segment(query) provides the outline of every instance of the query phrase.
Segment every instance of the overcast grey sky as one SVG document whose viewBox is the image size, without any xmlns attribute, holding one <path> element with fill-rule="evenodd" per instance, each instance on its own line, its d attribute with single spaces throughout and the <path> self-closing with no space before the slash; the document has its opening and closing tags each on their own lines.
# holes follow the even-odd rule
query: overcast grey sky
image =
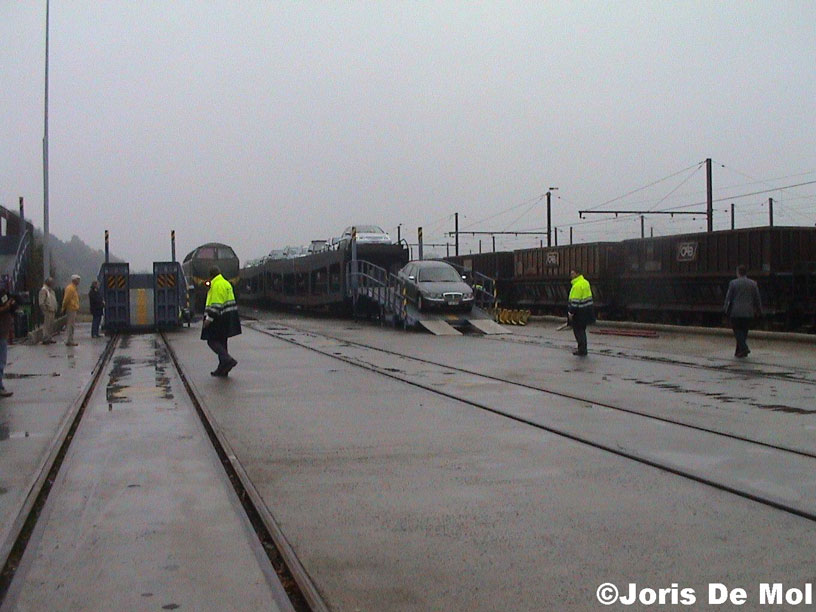
<svg viewBox="0 0 816 612">
<path fill-rule="evenodd" d="M 337 235 L 347 224 L 373 222 L 415 241 L 417 225 L 425 228 L 426 241 L 443 241 L 458 210 L 463 230 L 544 229 L 547 217 L 540 195 L 554 185 L 553 222 L 565 231 L 573 223 L 576 241 L 639 236 L 639 219 L 580 223 L 578 213 L 678 172 L 674 177 L 611 203 L 604 208 L 669 208 L 705 201 L 704 158 L 714 159 L 715 199 L 816 180 L 816 2 L 265 2 L 109 1 L 51 0 L 50 51 L 50 224 L 52 233 L 66 240 L 74 233 L 96 248 L 103 247 L 103 229 L 111 230 L 111 249 L 140 268 L 169 256 L 169 229 L 176 229 L 178 257 L 202 242 L 217 240 L 232 244 L 243 261 L 279 248 Z M 0 0 L 0 203 L 12 209 L 24 195 L 27 214 L 41 227 L 45 2 Z M 735 199 L 738 225 L 761 225 L 767 218 L 767 197 L 774 197 L 776 224 L 816 224 L 816 184 Z M 705 229 L 704 218 L 672 219 L 654 216 L 645 222 L 659 234 Z M 729 202 L 717 203 L 715 229 L 730 225 Z M 498 246 L 512 249 L 539 241 L 502 238 Z M 479 249 L 469 238 L 462 249 Z"/>
</svg>

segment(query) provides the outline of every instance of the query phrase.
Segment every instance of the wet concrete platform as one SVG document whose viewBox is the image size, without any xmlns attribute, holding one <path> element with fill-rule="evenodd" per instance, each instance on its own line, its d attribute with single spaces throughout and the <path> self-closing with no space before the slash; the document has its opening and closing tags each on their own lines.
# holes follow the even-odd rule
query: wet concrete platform
<svg viewBox="0 0 816 612">
<path fill-rule="evenodd" d="M 240 363 L 228 380 L 209 377 L 215 359 L 193 329 L 172 335 L 171 342 L 195 388 L 331 609 L 461 609 L 484 610 L 597 609 L 596 588 L 607 581 L 625 589 L 629 582 L 652 588 L 691 587 L 702 596 L 713 581 L 747 589 L 751 598 L 743 609 L 757 609 L 759 583 L 781 581 L 792 586 L 813 582 L 814 522 L 707 485 L 582 444 L 286 342 L 285 323 L 340 337 L 512 379 L 545 385 L 560 393 L 581 392 L 590 402 L 620 403 L 806 448 L 810 445 L 813 347 L 756 342 L 751 362 L 735 362 L 729 341 L 679 336 L 657 345 L 641 338 L 591 337 L 591 356 L 582 360 L 571 356 L 572 336 L 530 326 L 506 341 L 477 337 L 435 337 L 344 321 L 273 316 L 259 326 L 277 327 L 277 339 L 248 328 L 230 346 Z M 430 364 L 410 374 L 452 395 L 481 395 L 486 402 L 542 410 L 563 399 L 546 400 L 519 387 L 490 395 L 493 382 L 449 374 L 447 383 Z M 560 416 L 565 424 L 579 425 L 593 413 L 577 404 Z M 338 341 L 314 335 L 313 346 L 334 353 Z M 368 354 L 371 365 L 393 366 L 384 358 Z M 754 367 L 772 376 L 757 381 L 751 372 Z M 778 476 L 768 471 L 755 476 L 772 480 Z M 710 455 L 720 452 L 714 440 Z"/>
<path fill-rule="evenodd" d="M 91 381 L 94 370 L 107 344 L 104 338 L 90 339 L 90 325 L 79 324 L 75 335 L 80 346 L 70 347 L 64 346 L 64 333 L 59 336 L 56 344 L 31 346 L 18 343 L 10 346 L 3 384 L 15 394 L 8 398 L 0 398 L 0 559 L 5 559 L 18 529 L 33 500 L 32 493 L 49 456 L 55 449 L 55 442 L 75 410 L 84 390 Z"/>
<path fill-rule="evenodd" d="M 234 493 L 215 452 L 174 369 L 162 340 L 154 335 L 123 336 L 93 394 L 4 603 L 3 610 L 79 609 L 88 610 L 145 610 L 168 609 L 209 610 L 291 610 L 281 586 Z"/>
</svg>

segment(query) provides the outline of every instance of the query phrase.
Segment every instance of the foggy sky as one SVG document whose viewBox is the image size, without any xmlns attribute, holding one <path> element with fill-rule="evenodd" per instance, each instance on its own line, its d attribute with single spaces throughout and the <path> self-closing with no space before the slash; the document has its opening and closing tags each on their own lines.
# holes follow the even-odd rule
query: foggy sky
<svg viewBox="0 0 816 612">
<path fill-rule="evenodd" d="M 553 216 L 563 244 L 573 224 L 576 242 L 639 236 L 639 218 L 578 220 L 577 210 L 595 207 L 674 173 L 674 177 L 609 204 L 605 208 L 671 208 L 705 201 L 704 158 L 713 158 L 715 199 L 816 180 L 816 3 L 810 2 L 213 2 L 51 1 L 49 137 L 51 233 L 65 240 L 75 234 L 95 248 L 103 248 L 103 229 L 111 230 L 111 250 L 139 269 L 169 257 L 169 231 L 176 229 L 178 256 L 212 239 L 232 244 L 243 261 L 276 249 L 336 235 L 352 223 L 376 223 L 415 242 L 417 226 L 424 226 L 426 242 L 443 242 L 459 211 L 461 230 L 545 229 L 545 207 L 539 196 L 554 186 Z M 18 196 L 25 196 L 27 215 L 41 228 L 45 2 L 0 1 L 0 204 L 16 210 Z M 816 224 L 816 184 L 717 203 L 715 229 L 730 226 L 729 201 L 736 202 L 737 226 L 766 224 L 768 197 L 774 197 L 776 224 Z M 658 234 L 705 229 L 705 219 L 649 217 L 645 223 Z M 498 248 L 520 248 L 540 239 L 497 238 Z M 477 241 L 463 238 L 462 250 L 478 250 Z"/>
</svg>

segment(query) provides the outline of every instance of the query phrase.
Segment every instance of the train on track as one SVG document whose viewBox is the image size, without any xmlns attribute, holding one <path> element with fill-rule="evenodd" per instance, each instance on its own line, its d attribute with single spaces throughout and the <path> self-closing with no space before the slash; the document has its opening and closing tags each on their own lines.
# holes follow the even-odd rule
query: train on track
<svg viewBox="0 0 816 612">
<path fill-rule="evenodd" d="M 240 262 L 233 249 L 228 245 L 222 243 L 210 242 L 197 247 L 186 255 L 181 266 L 188 284 L 189 302 L 195 313 L 203 313 L 209 284 L 209 268 L 214 265 L 218 266 L 223 276 L 232 283 L 235 288 L 239 285 L 240 275 Z"/>
<path fill-rule="evenodd" d="M 267 258 L 241 269 L 241 278 L 238 298 L 241 303 L 259 306 L 281 306 L 314 309 L 325 309 L 340 313 L 350 312 L 351 300 L 349 264 L 352 258 L 352 246 L 345 242 L 340 242 L 338 247 L 295 257 Z M 370 263 L 392 275 L 408 262 L 409 252 L 405 245 L 392 243 L 361 243 L 356 245 L 357 259 Z"/>
<path fill-rule="evenodd" d="M 599 316 L 610 319 L 683 324 L 717 325 L 723 323 L 723 305 L 728 283 L 734 277 L 737 264 L 747 265 L 749 276 L 758 282 L 766 315 L 763 323 L 770 328 L 815 332 L 816 328 L 816 227 L 759 227 L 752 228 L 624 240 L 619 242 L 600 242 L 455 256 L 446 259 L 462 267 L 495 279 L 500 304 L 510 308 L 528 309 L 539 314 L 565 314 L 570 284 L 569 269 L 578 268 L 591 283 Z"/>
</svg>

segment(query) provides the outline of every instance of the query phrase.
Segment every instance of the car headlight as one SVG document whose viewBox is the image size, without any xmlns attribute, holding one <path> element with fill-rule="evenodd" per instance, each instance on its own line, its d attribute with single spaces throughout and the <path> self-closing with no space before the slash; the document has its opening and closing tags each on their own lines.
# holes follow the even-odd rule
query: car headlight
<svg viewBox="0 0 816 612">
<path fill-rule="evenodd" d="M 472 300 L 474 296 L 474 294 L 472 293 L 464 293 L 463 295 L 463 299 L 466 300 Z"/>
<path fill-rule="evenodd" d="M 443 295 L 440 293 L 435 293 L 429 292 L 425 294 L 426 298 L 431 299 L 442 299 Z"/>
</svg>

